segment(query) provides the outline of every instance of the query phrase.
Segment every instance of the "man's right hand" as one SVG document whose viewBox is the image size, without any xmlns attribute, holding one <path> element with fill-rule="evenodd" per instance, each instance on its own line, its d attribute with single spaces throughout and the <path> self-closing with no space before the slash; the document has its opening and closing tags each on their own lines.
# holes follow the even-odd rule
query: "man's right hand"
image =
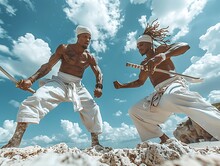
<svg viewBox="0 0 220 166">
<path fill-rule="evenodd" d="M 21 89 L 26 90 L 32 86 L 32 83 L 30 79 L 24 79 L 26 80 L 21 79 L 23 80 L 19 80 L 17 84 L 17 88 L 18 87 Z"/>
<path fill-rule="evenodd" d="M 113 83 L 115 88 L 118 89 L 122 87 L 122 83 L 121 85 L 118 81 L 114 81 Z"/>
</svg>

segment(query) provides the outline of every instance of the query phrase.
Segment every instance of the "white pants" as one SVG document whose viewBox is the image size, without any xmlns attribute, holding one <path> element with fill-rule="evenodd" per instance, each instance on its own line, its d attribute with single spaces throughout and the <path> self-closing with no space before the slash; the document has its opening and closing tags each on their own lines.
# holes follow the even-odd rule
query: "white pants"
<svg viewBox="0 0 220 166">
<path fill-rule="evenodd" d="M 220 111 L 209 103 L 204 100 L 197 92 L 193 92 L 189 90 L 187 86 L 178 78 L 170 83 L 168 79 L 160 84 L 154 88 L 158 89 L 163 87 L 169 85 L 162 96 L 158 105 L 155 107 L 150 104 L 149 97 L 143 99 L 132 107 L 129 111 L 129 114 L 135 125 L 142 141 L 145 141 L 149 139 L 157 137 L 162 137 L 163 133 L 158 125 L 165 122 L 172 113 L 183 113 L 185 114 L 197 123 L 202 127 L 214 137 L 220 141 Z"/>
<path fill-rule="evenodd" d="M 20 107 L 19 112 L 17 116 L 17 122 L 35 123 L 38 124 L 43 117 L 62 102 L 73 102 L 73 98 L 69 97 L 68 94 L 68 90 L 63 85 L 56 81 L 50 81 L 44 85 L 37 90 L 34 94 L 23 101 Z M 89 92 L 87 90 L 81 83 L 80 78 L 65 74 L 65 76 L 67 76 L 71 78 L 71 80 L 78 80 L 74 82 L 74 83 L 79 99 L 83 108 L 83 109 L 79 111 L 81 119 L 83 123 L 86 127 L 89 132 L 97 133 L 101 133 L 102 131 L 102 120 L 100 112 L 99 107 L 93 99 Z"/>
</svg>

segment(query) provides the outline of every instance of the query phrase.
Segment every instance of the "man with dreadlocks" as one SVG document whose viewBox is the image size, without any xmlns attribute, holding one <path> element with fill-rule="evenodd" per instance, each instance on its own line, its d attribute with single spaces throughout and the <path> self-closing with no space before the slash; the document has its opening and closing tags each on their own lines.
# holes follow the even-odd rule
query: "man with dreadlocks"
<svg viewBox="0 0 220 166">
<path fill-rule="evenodd" d="M 172 113 L 184 113 L 201 126 L 216 139 L 220 140 L 220 132 L 218 132 L 220 127 L 220 112 L 214 107 L 203 99 L 197 92 L 193 92 L 189 90 L 185 80 L 181 77 L 162 73 L 153 71 L 155 68 L 169 71 L 173 71 L 175 68 L 173 63 L 170 57 L 180 55 L 186 52 L 191 47 L 186 43 L 177 43 L 169 45 L 167 44 L 168 40 L 164 40 L 168 35 L 168 30 L 165 28 L 159 29 L 159 23 L 155 20 L 152 24 L 148 24 L 143 35 L 137 39 L 137 48 L 142 56 L 146 55 L 146 58 L 141 63 L 144 67 L 145 70 L 141 70 L 138 79 L 132 82 L 122 84 L 117 81 L 113 82 L 116 89 L 123 88 L 134 88 L 143 85 L 148 77 L 156 90 L 151 95 L 146 97 L 136 104 L 129 110 L 129 114 L 135 125 L 142 141 L 145 141 L 149 139 L 159 137 L 162 141 L 159 143 L 164 143 L 169 137 L 161 131 L 159 124 L 164 123 Z M 157 41 L 161 44 L 157 48 L 153 49 L 153 41 Z"/>
</svg>

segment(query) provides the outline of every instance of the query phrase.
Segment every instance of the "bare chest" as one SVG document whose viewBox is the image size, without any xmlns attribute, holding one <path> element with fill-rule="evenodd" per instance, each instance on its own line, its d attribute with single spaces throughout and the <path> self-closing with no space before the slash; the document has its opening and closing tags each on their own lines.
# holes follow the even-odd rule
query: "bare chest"
<svg viewBox="0 0 220 166">
<path fill-rule="evenodd" d="M 62 60 L 62 64 L 64 65 L 73 66 L 77 67 L 76 66 L 81 68 L 85 68 L 89 66 L 88 57 L 87 53 L 85 52 L 81 53 L 77 53 L 71 50 L 67 50 L 63 55 Z"/>
</svg>

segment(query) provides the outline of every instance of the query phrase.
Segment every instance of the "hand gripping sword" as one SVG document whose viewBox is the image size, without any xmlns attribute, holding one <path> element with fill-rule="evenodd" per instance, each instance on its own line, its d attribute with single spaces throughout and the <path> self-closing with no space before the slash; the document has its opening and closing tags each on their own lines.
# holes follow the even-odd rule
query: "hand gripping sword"
<svg viewBox="0 0 220 166">
<path fill-rule="evenodd" d="M 5 70 L 0 66 L 0 71 L 2 71 L 10 80 L 16 84 L 16 88 L 17 86 L 19 82 L 20 81 L 18 81 Z M 32 93 L 35 93 L 35 90 L 31 89 L 33 88 L 29 88 L 26 90 Z"/>
<path fill-rule="evenodd" d="M 198 83 L 203 81 L 203 79 L 198 77 L 195 77 L 191 76 L 178 73 L 172 71 L 168 71 L 160 69 L 155 68 L 154 70 L 155 72 L 159 72 L 167 74 L 182 76 L 182 77 L 186 78 L 186 80 L 192 83 Z M 145 70 L 143 65 L 140 65 L 132 63 L 127 62 L 126 65 L 128 67 L 139 68 L 137 69 Z M 148 71 L 147 69 L 146 71 Z"/>
</svg>

